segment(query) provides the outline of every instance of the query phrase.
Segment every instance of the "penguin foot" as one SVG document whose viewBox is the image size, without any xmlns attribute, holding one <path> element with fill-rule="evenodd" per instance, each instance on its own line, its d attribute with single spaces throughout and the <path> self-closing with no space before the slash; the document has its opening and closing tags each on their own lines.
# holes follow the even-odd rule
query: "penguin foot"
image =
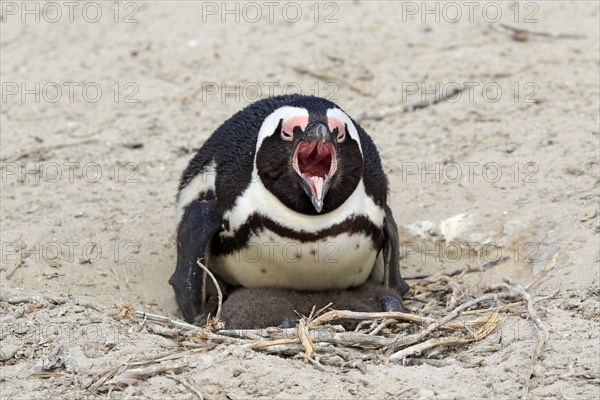
<svg viewBox="0 0 600 400">
<path fill-rule="evenodd" d="M 386 296 L 381 298 L 379 302 L 379 307 L 382 312 L 400 312 L 404 311 L 401 301 L 398 297 L 394 296 Z"/>
</svg>

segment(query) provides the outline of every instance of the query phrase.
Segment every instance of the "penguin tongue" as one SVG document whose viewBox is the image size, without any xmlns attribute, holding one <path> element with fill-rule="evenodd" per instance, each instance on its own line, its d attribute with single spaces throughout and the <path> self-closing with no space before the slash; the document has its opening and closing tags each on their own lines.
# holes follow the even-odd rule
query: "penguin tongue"
<svg viewBox="0 0 600 400">
<path fill-rule="evenodd" d="M 322 177 L 318 176 L 314 176 L 310 177 L 307 177 L 315 194 L 317 198 L 317 199 L 321 200 L 323 197 L 324 180 Z"/>
</svg>

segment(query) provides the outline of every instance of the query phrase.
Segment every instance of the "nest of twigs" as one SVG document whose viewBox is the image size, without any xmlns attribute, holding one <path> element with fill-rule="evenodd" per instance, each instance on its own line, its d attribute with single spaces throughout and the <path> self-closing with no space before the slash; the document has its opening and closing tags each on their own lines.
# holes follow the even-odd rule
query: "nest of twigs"
<svg viewBox="0 0 600 400">
<path fill-rule="evenodd" d="M 427 363 L 437 366 L 445 366 L 444 357 L 462 350 L 467 344 L 482 340 L 491 334 L 501 322 L 501 314 L 508 312 L 520 315 L 526 310 L 538 328 L 538 342 L 532 356 L 531 371 L 548 336 L 548 330 L 537 314 L 532 296 L 527 291 L 543 277 L 525 288 L 510 278 L 504 278 L 500 284 L 473 287 L 462 280 L 466 274 L 483 270 L 502 261 L 497 259 L 493 264 L 475 269 L 466 268 L 449 273 L 409 277 L 404 278 L 411 281 L 411 295 L 403 299 L 407 312 L 359 312 L 329 309 L 329 305 L 319 310 L 314 307 L 310 315 L 301 317 L 296 328 L 285 329 L 278 327 L 262 329 L 227 329 L 219 319 L 221 302 L 216 316 L 203 328 L 157 315 L 137 311 L 133 314 L 147 323 L 167 324 L 172 328 L 187 331 L 182 344 L 190 349 L 163 356 L 122 364 L 106 371 L 91 387 L 96 390 L 105 383 L 129 384 L 154 374 L 166 372 L 175 379 L 172 371 L 186 368 L 187 364 L 176 361 L 194 352 L 204 351 L 220 344 L 235 345 L 284 357 L 302 358 L 321 370 L 325 365 L 357 369 L 365 372 L 365 362 L 398 362 L 410 365 Z M 353 320 L 359 323 L 353 331 L 347 331 L 335 321 Z"/>
<path fill-rule="evenodd" d="M 404 302 L 408 312 L 358 312 L 323 308 L 301 318 L 296 328 L 286 329 L 276 327 L 250 330 L 225 329 L 214 318 L 210 324 L 196 333 L 196 339 L 208 342 L 240 345 L 256 350 L 288 357 L 301 357 L 317 366 L 326 365 L 344 366 L 361 364 L 365 361 L 375 361 L 405 362 L 415 358 L 428 358 L 434 350 L 439 359 L 440 350 L 450 350 L 462 345 L 483 339 L 495 330 L 500 321 L 500 313 L 522 305 L 524 300 L 516 290 L 513 282 L 483 288 L 479 293 L 472 293 L 462 282 L 462 277 L 468 270 L 457 276 L 442 273 L 418 278 L 411 283 L 413 296 L 406 298 Z M 347 331 L 335 321 L 352 320 L 359 322 L 354 331 Z"/>
<path fill-rule="evenodd" d="M 218 319 L 221 308 L 207 326 L 200 328 L 155 315 L 137 312 L 136 316 L 152 321 L 167 323 L 173 326 L 195 330 L 194 341 L 207 345 L 222 344 L 239 345 L 255 350 L 288 357 L 301 357 L 318 367 L 325 365 L 346 366 L 359 365 L 365 361 L 402 362 L 406 363 L 419 359 L 441 358 L 444 351 L 453 351 L 466 344 L 484 339 L 493 332 L 500 322 L 500 314 L 504 312 L 514 312 L 516 308 L 522 308 L 531 298 L 521 285 L 509 278 L 496 285 L 473 288 L 463 282 L 465 274 L 477 271 L 482 272 L 484 268 L 471 269 L 467 268 L 449 273 L 410 277 L 412 292 L 403 302 L 408 312 L 359 312 L 329 309 L 329 305 L 317 311 L 315 306 L 309 316 L 302 317 L 295 328 L 285 329 L 278 327 L 262 329 L 227 329 Z M 347 331 L 335 322 L 340 320 L 353 320 L 359 323 L 355 330 Z M 199 263 L 212 278 L 212 274 Z M 503 260 L 497 260 L 494 265 Z"/>
</svg>

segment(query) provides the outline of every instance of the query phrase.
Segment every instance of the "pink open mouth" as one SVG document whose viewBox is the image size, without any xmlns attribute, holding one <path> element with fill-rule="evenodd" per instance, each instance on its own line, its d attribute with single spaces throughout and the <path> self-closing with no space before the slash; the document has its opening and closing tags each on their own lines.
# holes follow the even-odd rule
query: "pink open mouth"
<svg viewBox="0 0 600 400">
<path fill-rule="evenodd" d="M 313 195 L 319 202 L 323 202 L 324 193 L 324 189 L 329 180 L 337 170 L 337 163 L 335 147 L 331 142 L 318 139 L 311 141 L 302 141 L 297 145 L 293 160 L 293 166 L 296 172 L 306 180 L 310 186 Z"/>
</svg>

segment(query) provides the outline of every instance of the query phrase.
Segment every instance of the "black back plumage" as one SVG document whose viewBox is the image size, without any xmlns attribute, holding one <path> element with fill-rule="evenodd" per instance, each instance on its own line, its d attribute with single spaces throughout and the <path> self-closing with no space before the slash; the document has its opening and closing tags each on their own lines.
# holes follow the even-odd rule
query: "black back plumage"
<svg viewBox="0 0 600 400">
<path fill-rule="evenodd" d="M 363 155 L 363 180 L 366 192 L 374 201 L 377 205 L 382 207 L 387 203 L 388 185 L 388 181 L 383 169 L 378 151 L 372 139 L 356 121 L 350 117 L 351 120 L 356 127 L 360 138 Z"/>
</svg>

